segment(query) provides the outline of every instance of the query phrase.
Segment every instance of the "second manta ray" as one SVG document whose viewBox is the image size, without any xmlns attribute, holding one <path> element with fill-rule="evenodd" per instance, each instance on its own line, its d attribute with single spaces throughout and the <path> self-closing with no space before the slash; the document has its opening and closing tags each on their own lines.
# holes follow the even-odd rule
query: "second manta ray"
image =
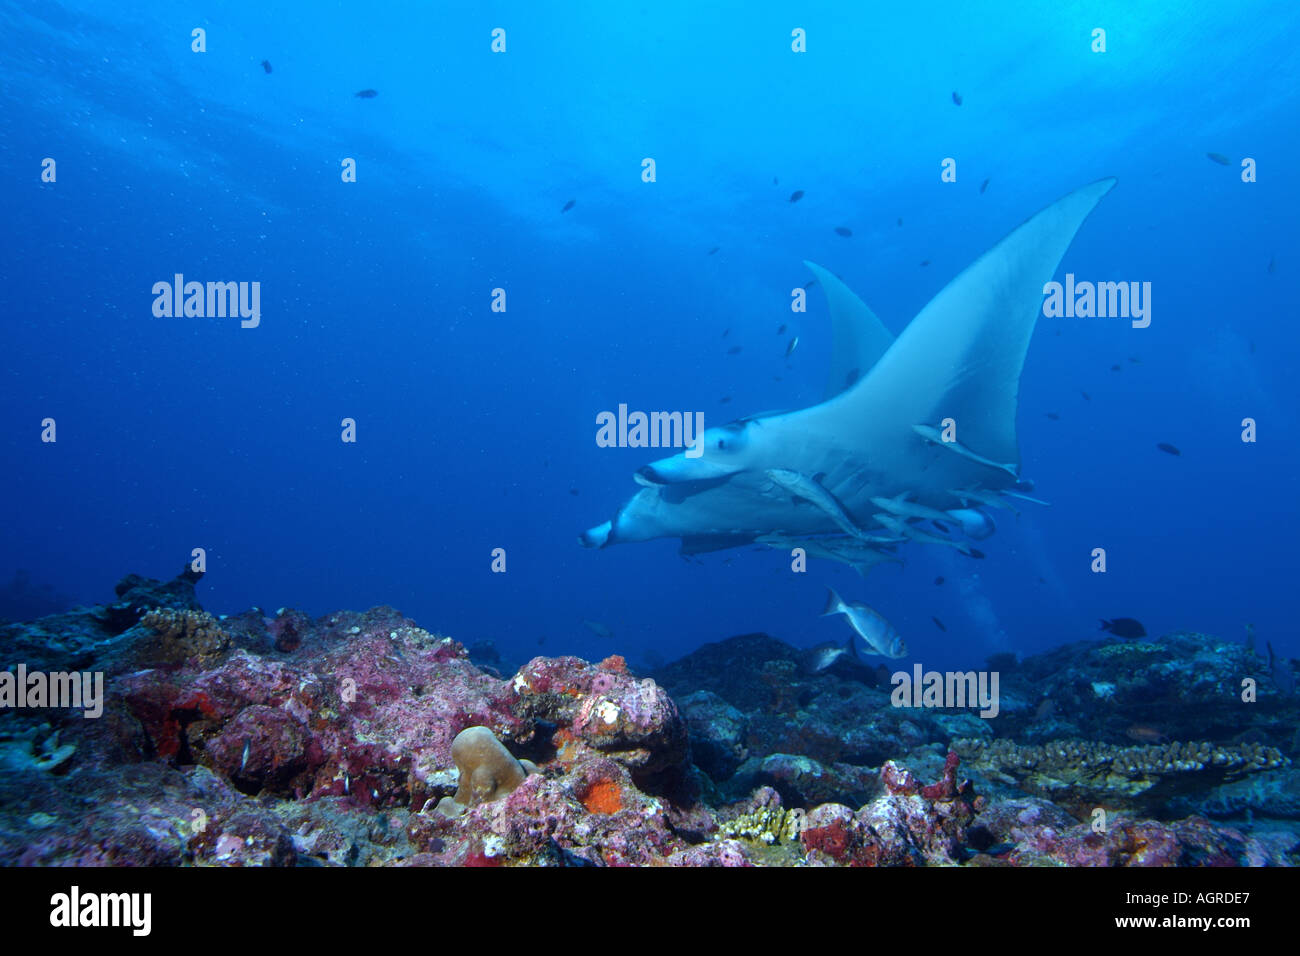
<svg viewBox="0 0 1300 956">
<path fill-rule="evenodd" d="M 693 450 L 645 465 L 635 476 L 642 488 L 607 521 L 580 535 L 587 548 L 677 536 L 684 555 L 759 543 L 775 548 L 805 550 L 864 568 L 863 550 L 879 549 L 883 560 L 896 560 L 889 549 L 906 540 L 943 543 L 978 557 L 966 544 L 914 529 L 909 522 L 951 513 L 956 530 L 993 527 L 971 506 L 1001 504 L 1031 486 L 1021 480 L 1015 425 L 1019 380 L 1044 291 L 1082 223 L 1116 182 L 1107 178 L 1074 191 L 1027 220 L 944 287 L 895 339 L 872 311 L 831 272 L 806 262 L 828 297 L 833 333 L 833 354 L 828 385 L 820 403 L 798 411 L 758 415 L 706 429 Z"/>
</svg>

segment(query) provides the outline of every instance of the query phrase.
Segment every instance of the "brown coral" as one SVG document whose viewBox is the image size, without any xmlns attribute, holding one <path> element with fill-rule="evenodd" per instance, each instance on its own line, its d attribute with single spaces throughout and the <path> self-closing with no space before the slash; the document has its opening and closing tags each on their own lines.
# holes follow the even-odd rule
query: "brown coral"
<svg viewBox="0 0 1300 956">
<path fill-rule="evenodd" d="M 459 771 L 459 783 L 456 795 L 438 802 L 437 811 L 448 816 L 458 816 L 470 807 L 499 799 L 516 789 L 530 773 L 538 769 L 530 763 L 522 763 L 509 752 L 488 727 L 476 726 L 465 729 L 452 742 L 451 755 Z"/>
<path fill-rule="evenodd" d="M 140 623 L 157 633 L 161 640 L 160 657 L 164 663 L 182 663 L 196 657 L 201 663 L 208 664 L 221 657 L 231 644 L 231 637 L 210 614 L 200 611 L 156 608 L 143 615 Z"/>
</svg>

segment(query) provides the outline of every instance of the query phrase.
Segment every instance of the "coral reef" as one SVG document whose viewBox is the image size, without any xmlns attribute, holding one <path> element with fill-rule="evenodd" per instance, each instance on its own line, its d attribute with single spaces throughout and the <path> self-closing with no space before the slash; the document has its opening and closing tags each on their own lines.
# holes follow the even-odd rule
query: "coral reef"
<svg viewBox="0 0 1300 956">
<path fill-rule="evenodd" d="M 1028 792 L 1054 799 L 1063 805 L 1087 808 L 1099 806 L 1152 810 L 1187 789 L 1204 790 L 1210 781 L 1235 780 L 1246 774 L 1290 766 L 1290 760 L 1277 750 L 1260 744 L 1224 745 L 1201 742 L 1122 747 L 1085 741 L 1063 740 L 1041 745 L 1023 745 L 1007 740 L 992 741 L 959 739 L 951 744 L 956 752 L 979 768 L 1006 775 Z"/>
<path fill-rule="evenodd" d="M 967 711 L 891 707 L 887 673 L 857 665 L 811 673 L 800 651 L 761 633 L 719 641 L 646 676 L 615 655 L 595 664 L 575 657 L 536 657 L 511 674 L 490 643 L 468 650 L 385 607 L 313 617 L 291 609 L 214 617 L 201 610 L 188 572 L 168 583 L 131 575 L 119 584 L 114 603 L 0 628 L 7 658 L 35 669 L 100 671 L 107 689 L 102 718 L 51 709 L 0 712 L 0 863 L 31 865 L 251 865 L 826 866 L 1290 865 L 1300 861 L 1300 776 L 1289 759 L 1300 702 L 1277 696 L 1254 653 L 1197 634 L 1091 643 L 1020 661 L 1003 658 L 1002 717 L 985 721 Z M 1258 703 L 1244 702 L 1242 678 L 1259 683 Z M 1200 733 L 1192 709 L 1209 714 Z"/>
</svg>

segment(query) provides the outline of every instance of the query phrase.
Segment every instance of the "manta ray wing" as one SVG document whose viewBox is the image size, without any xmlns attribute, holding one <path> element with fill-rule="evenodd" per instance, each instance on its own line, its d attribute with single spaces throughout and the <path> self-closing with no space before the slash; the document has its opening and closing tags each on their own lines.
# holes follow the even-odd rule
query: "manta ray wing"
<svg viewBox="0 0 1300 956">
<path fill-rule="evenodd" d="M 828 270 L 806 259 L 804 263 L 814 275 L 827 296 L 828 308 L 832 323 L 832 360 L 823 401 L 843 392 L 854 385 L 872 369 L 893 343 L 894 337 L 870 308 L 837 277 Z"/>
</svg>

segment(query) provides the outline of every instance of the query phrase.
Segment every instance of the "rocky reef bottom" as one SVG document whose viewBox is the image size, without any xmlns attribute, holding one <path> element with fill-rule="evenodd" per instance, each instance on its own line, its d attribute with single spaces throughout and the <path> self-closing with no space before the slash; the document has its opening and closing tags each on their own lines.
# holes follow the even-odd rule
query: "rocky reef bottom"
<svg viewBox="0 0 1300 956">
<path fill-rule="evenodd" d="M 536 657 L 513 673 L 450 638 L 428 633 L 389 607 L 312 618 L 291 610 L 213 618 L 195 600 L 193 574 L 167 582 L 128 576 L 112 604 L 0 627 L 0 745 L 0 863 L 7 865 L 580 865 L 936 865 L 1005 866 L 1291 865 L 1300 860 L 1300 775 L 1294 767 L 1300 700 L 1282 691 L 1254 649 L 1199 634 L 1086 642 L 1022 660 L 1003 654 L 988 663 L 1000 675 L 998 716 L 984 720 L 971 709 L 892 705 L 890 673 L 843 659 L 816 670 L 805 653 L 761 633 L 723 640 L 645 675 L 615 655 L 594 664 L 574 657 Z"/>
</svg>

